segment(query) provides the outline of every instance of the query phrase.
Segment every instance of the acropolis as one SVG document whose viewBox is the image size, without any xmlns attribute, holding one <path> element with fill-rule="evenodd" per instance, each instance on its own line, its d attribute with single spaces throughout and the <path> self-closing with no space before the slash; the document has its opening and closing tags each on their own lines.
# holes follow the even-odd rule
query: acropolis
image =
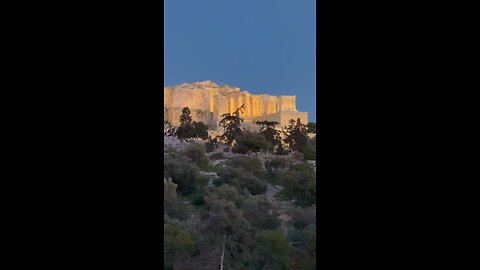
<svg viewBox="0 0 480 270">
<path fill-rule="evenodd" d="M 302 123 L 308 123 L 308 116 L 307 112 L 299 112 L 296 108 L 296 96 L 274 96 L 266 94 L 253 95 L 246 91 L 242 91 L 238 88 L 225 85 L 220 86 L 213 82 L 210 81 L 187 83 L 169 87 L 164 87 L 164 119 L 175 126 L 179 124 L 179 118 L 184 107 L 189 107 L 193 121 L 200 121 L 208 125 L 210 129 L 217 129 L 221 114 L 232 113 L 242 105 L 246 105 L 241 115 L 245 124 L 253 124 L 257 121 L 275 121 L 281 124 L 277 127 L 285 127 L 291 119 L 300 119 Z"/>
</svg>

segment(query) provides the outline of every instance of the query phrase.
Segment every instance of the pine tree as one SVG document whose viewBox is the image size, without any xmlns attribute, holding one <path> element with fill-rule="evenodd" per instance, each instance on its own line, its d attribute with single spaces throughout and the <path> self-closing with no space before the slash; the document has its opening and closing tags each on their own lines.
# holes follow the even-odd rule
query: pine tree
<svg viewBox="0 0 480 270">
<path fill-rule="evenodd" d="M 227 145 L 232 146 L 232 145 L 235 141 L 243 132 L 241 128 L 241 123 L 243 122 L 243 118 L 240 117 L 240 115 L 246 107 L 243 105 L 240 107 L 234 112 L 232 114 L 228 113 L 221 115 L 221 120 L 219 124 L 224 128 L 224 132 L 221 136 L 221 140 L 225 141 Z"/>
<path fill-rule="evenodd" d="M 180 117 L 180 127 L 182 127 L 187 126 L 192 124 L 192 118 L 190 114 L 191 114 L 190 109 L 188 107 L 184 107 L 182 110 L 182 115 Z"/>
<path fill-rule="evenodd" d="M 288 145 L 290 150 L 293 151 L 298 151 L 303 152 L 303 151 L 307 145 L 308 141 L 307 129 L 305 125 L 301 123 L 300 119 L 295 120 L 291 119 L 289 122 L 289 126 L 285 127 L 283 131 L 283 132 L 285 136 L 284 142 Z"/>
<path fill-rule="evenodd" d="M 266 137 L 264 138 L 274 146 L 279 146 L 277 147 L 281 148 L 281 142 L 282 140 L 280 132 L 274 127 L 280 123 L 273 121 L 257 121 L 256 124 L 260 126 L 261 126 L 260 133 Z"/>
</svg>

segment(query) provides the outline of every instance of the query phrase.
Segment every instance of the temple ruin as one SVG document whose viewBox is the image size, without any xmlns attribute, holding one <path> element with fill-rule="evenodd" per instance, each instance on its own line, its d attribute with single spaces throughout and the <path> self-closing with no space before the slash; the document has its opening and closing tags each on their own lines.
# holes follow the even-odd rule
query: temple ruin
<svg viewBox="0 0 480 270">
<path fill-rule="evenodd" d="M 255 95 L 251 94 L 247 91 L 242 91 L 238 88 L 227 86 L 220 86 L 213 82 L 209 81 L 188 83 L 169 87 L 164 87 L 164 119 L 174 125 L 178 125 L 181 112 L 184 107 L 189 107 L 192 117 L 194 121 L 200 121 L 208 125 L 210 129 L 217 129 L 221 114 L 232 113 L 244 103 L 245 109 L 241 115 L 247 125 L 253 124 L 257 121 L 275 121 L 281 124 L 277 127 L 283 127 L 288 125 L 289 120 L 294 119 L 299 119 L 304 123 L 308 123 L 308 116 L 307 112 L 298 112 L 296 108 L 296 96 L 274 96 L 266 94 Z"/>
</svg>

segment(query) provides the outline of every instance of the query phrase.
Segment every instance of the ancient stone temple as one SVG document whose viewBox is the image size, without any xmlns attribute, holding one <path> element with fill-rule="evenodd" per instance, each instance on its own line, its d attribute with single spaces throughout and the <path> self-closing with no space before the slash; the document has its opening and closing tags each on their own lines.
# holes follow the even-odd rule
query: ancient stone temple
<svg viewBox="0 0 480 270">
<path fill-rule="evenodd" d="M 213 82 L 209 81 L 205 81 L 178 85 L 170 87 L 164 87 L 164 119 L 174 125 L 178 125 L 181 112 L 184 107 L 189 107 L 192 117 L 194 121 L 200 121 L 206 124 L 212 129 L 217 129 L 221 114 L 232 113 L 243 104 L 246 106 L 241 116 L 246 124 L 253 124 L 257 121 L 262 121 L 266 120 L 279 122 L 281 127 L 287 126 L 290 119 L 299 119 L 306 124 L 308 120 L 307 112 L 297 112 L 296 106 L 295 96 L 273 96 L 266 94 L 254 95 L 246 91 L 242 91 L 238 88 L 227 86 L 220 86 Z"/>
</svg>

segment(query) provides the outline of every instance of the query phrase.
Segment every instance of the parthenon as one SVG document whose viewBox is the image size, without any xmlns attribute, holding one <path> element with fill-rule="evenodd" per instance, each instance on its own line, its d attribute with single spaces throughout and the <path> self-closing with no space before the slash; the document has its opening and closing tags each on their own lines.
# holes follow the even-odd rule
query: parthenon
<svg viewBox="0 0 480 270">
<path fill-rule="evenodd" d="M 294 119 L 300 119 L 303 123 L 307 123 L 308 117 L 307 112 L 298 112 L 296 109 L 296 96 L 273 96 L 266 94 L 255 95 L 251 94 L 247 91 L 242 91 L 238 88 L 225 85 L 220 86 L 213 82 L 209 81 L 187 83 L 169 87 L 164 87 L 164 119 L 174 125 L 178 125 L 181 112 L 184 107 L 189 107 L 193 120 L 203 122 L 213 129 L 217 129 L 221 114 L 232 113 L 241 106 L 245 104 L 245 109 L 241 115 L 245 123 L 252 124 L 258 121 L 275 121 L 280 123 L 279 127 L 283 127 L 288 125 L 289 120 Z"/>
</svg>

